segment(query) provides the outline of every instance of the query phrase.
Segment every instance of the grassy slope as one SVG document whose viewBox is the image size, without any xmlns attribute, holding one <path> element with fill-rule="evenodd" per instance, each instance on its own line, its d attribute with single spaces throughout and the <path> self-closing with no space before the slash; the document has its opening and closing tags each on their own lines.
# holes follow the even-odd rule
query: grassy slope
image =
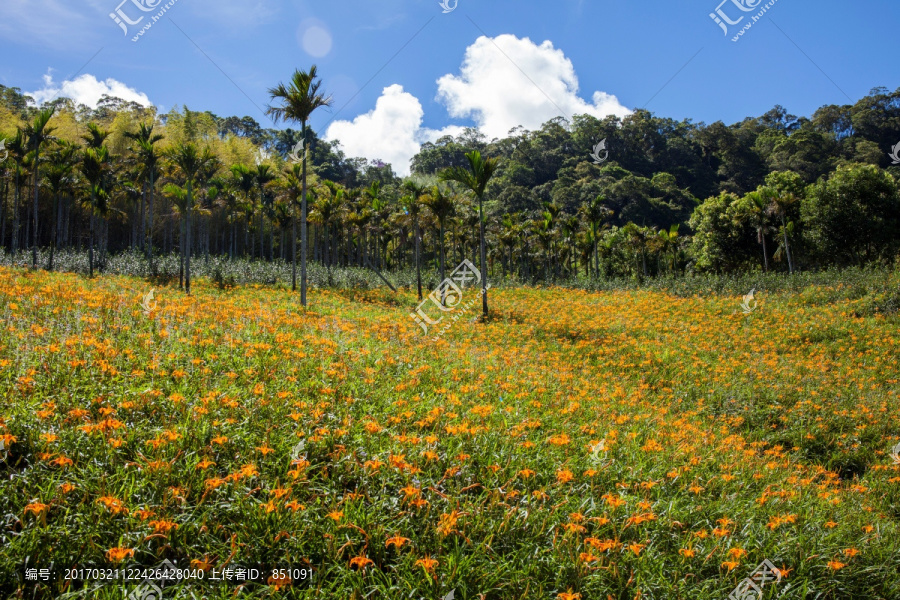
<svg viewBox="0 0 900 600">
<path fill-rule="evenodd" d="M 409 293 L 315 291 L 305 315 L 288 292 L 247 287 L 223 293 L 202 282 L 191 299 L 170 288 L 157 290 L 158 310 L 148 317 L 138 305 L 148 286 L 138 279 L 111 277 L 89 282 L 77 276 L 0 270 L 0 384 L 4 397 L 0 434 L 16 438 L 0 470 L 0 590 L 14 596 L 22 561 L 38 566 L 109 565 L 110 549 L 134 550 L 133 562 L 150 567 L 167 558 L 179 565 L 310 563 L 317 569 L 311 586 L 276 593 L 272 587 L 247 586 L 244 597 L 439 598 L 455 588 L 455 598 L 633 598 L 718 600 L 725 597 L 765 558 L 786 571 L 784 580 L 768 585 L 768 598 L 899 598 L 900 471 L 887 454 L 900 437 L 894 417 L 898 407 L 898 318 L 874 311 L 881 299 L 831 286 L 758 296 L 759 308 L 748 317 L 740 312 L 740 297 L 671 295 L 656 291 L 500 290 L 491 295 L 495 318 L 485 326 L 461 318 L 440 342 L 429 341 L 407 315 L 416 302 Z M 228 588 L 193 586 L 195 596 L 228 597 Z M 122 585 L 106 585 L 89 597 L 122 598 Z M 291 464 L 291 448 L 304 440 L 298 463 Z M 591 454 L 590 447 L 603 439 L 606 451 Z M 898 276 L 877 286 L 897 289 Z"/>
</svg>

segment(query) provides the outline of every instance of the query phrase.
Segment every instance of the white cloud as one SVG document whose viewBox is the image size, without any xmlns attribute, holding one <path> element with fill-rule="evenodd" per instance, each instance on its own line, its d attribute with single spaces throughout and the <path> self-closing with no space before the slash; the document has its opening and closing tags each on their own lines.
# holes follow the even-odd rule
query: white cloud
<svg viewBox="0 0 900 600">
<path fill-rule="evenodd" d="M 424 112 L 421 104 L 415 96 L 404 91 L 401 85 L 395 84 L 384 89 L 373 110 L 350 121 L 336 121 L 329 126 L 325 135 L 326 140 L 339 140 L 346 155 L 350 157 L 363 157 L 370 160 L 380 159 L 391 164 L 395 172 L 404 177 L 410 173 L 410 160 L 419 150 L 422 143 L 435 140 L 445 135 L 459 135 L 465 128 L 457 126 L 450 126 L 441 130 L 434 130 L 422 127 Z"/>
<path fill-rule="evenodd" d="M 533 131 L 562 112 L 569 118 L 576 114 L 588 114 L 601 118 L 611 114 L 622 117 L 631 113 L 614 95 L 594 91 L 591 104 L 580 98 L 578 81 L 572 62 L 548 40 L 539 46 L 526 38 L 519 39 L 512 35 L 502 35 L 492 40 L 482 36 L 467 49 L 459 76 L 448 74 L 438 80 L 438 100 L 445 104 L 452 117 L 474 119 L 479 130 L 489 138 L 503 138 L 513 128 L 520 125 Z M 336 121 L 326 130 L 325 139 L 339 140 L 347 156 L 388 161 L 401 177 L 410 174 L 409 161 L 419 151 L 421 144 L 446 135 L 460 135 L 465 127 L 453 125 L 440 130 L 422 128 L 424 112 L 419 100 L 396 84 L 384 89 L 373 110 L 350 121 Z"/>
<path fill-rule="evenodd" d="M 98 102 L 104 94 L 135 102 L 144 106 L 151 106 L 152 104 L 147 95 L 132 88 L 123 83 L 111 78 L 101 81 L 89 74 L 84 74 L 72 80 L 65 81 L 60 84 L 54 83 L 51 73 L 43 76 L 45 86 L 41 90 L 26 93 L 35 99 L 38 104 L 60 97 L 67 97 L 71 99 L 77 104 L 82 104 L 95 109 Z"/>
<path fill-rule="evenodd" d="M 505 34 L 492 39 L 482 36 L 467 48 L 459 76 L 448 74 L 438 79 L 438 100 L 445 104 L 452 117 L 474 119 L 479 130 L 491 138 L 502 138 L 514 127 L 520 125 L 530 130 L 538 129 L 546 121 L 559 116 L 570 118 L 576 114 L 589 114 L 599 118 L 611 115 L 623 117 L 631 113 L 615 96 L 599 91 L 593 93 L 592 104 L 579 97 L 579 83 L 572 62 L 548 40 L 538 46 L 527 38 L 520 39 L 513 35 Z"/>
</svg>

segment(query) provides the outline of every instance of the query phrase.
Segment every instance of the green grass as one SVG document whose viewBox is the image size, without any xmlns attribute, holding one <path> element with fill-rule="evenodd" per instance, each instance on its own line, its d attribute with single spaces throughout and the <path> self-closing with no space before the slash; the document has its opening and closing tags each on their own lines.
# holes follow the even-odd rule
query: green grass
<svg viewBox="0 0 900 600">
<path fill-rule="evenodd" d="M 223 290 L 202 279 L 190 299 L 173 287 L 156 287 L 157 310 L 148 316 L 139 305 L 151 285 L 131 276 L 106 276 L 90 281 L 78 275 L 0 269 L 0 383 L 4 396 L 0 434 L 16 438 L 0 468 L 0 588 L 7 597 L 121 598 L 132 589 L 110 584 L 91 591 L 25 584 L 21 579 L 23 562 L 39 567 L 114 566 L 107 554 L 113 547 L 135 551 L 119 567 L 160 565 L 286 564 L 315 569 L 311 583 L 302 587 L 245 586 L 241 598 L 438 598 L 453 590 L 457 599 L 581 598 L 722 600 L 766 558 L 787 572 L 783 581 L 766 587 L 766 598 L 900 598 L 898 527 L 900 469 L 887 454 L 900 439 L 898 424 L 897 315 L 879 307 L 900 282 L 899 274 L 869 271 L 801 277 L 759 288 L 757 312 L 743 316 L 739 306 L 746 289 L 728 293 L 728 282 L 686 280 L 682 289 L 585 290 L 508 288 L 491 292 L 492 318 L 485 324 L 462 319 L 437 343 L 424 336 L 408 315 L 418 302 L 410 291 L 314 289 L 308 311 L 284 288 L 252 285 Z M 232 598 L 237 587 L 207 583 L 185 586 L 184 597 Z M 291 465 L 291 452 L 302 439 L 303 464 Z M 363 571 L 350 565 L 355 556 L 373 561 Z M 386 544 L 395 535 L 408 540 L 401 547 Z M 177 527 L 153 533 L 160 521 Z M 605 452 L 590 451 L 603 439 Z"/>
</svg>

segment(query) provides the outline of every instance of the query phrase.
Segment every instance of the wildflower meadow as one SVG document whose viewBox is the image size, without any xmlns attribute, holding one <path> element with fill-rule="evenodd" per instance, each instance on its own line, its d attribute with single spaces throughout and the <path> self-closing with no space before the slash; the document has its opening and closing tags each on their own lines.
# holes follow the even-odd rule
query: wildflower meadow
<svg viewBox="0 0 900 600">
<path fill-rule="evenodd" d="M 753 312 L 744 313 L 740 294 L 653 290 L 594 292 L 558 288 L 493 290 L 494 313 L 486 323 L 461 320 L 434 343 L 408 317 L 417 300 L 410 290 L 312 290 L 305 311 L 290 291 L 253 285 L 224 290 L 201 278 L 190 297 L 172 287 L 152 289 L 143 279 L 118 275 L 89 280 L 77 275 L 0 269 L 0 382 L 5 400 L 0 414 L 1 468 L 0 586 L 10 598 L 122 598 L 151 580 L 165 598 L 673 598 L 724 599 L 766 559 L 780 575 L 765 586 L 766 598 L 897 598 L 899 593 L 897 525 L 900 461 L 890 455 L 898 440 L 897 314 L 878 309 L 900 281 L 896 273 L 860 272 L 848 284 L 810 283 L 799 292 L 757 292 Z M 256 580 L 226 582 L 212 578 L 230 569 L 259 570 Z M 53 570 L 53 582 L 26 581 L 28 568 Z M 180 570 L 176 579 L 154 579 L 152 570 L 166 563 Z"/>
</svg>

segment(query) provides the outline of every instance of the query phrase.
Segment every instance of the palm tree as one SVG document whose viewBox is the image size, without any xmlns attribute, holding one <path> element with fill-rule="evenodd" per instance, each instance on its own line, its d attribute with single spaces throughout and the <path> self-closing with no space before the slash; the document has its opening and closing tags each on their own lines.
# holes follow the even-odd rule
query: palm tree
<svg viewBox="0 0 900 600">
<path fill-rule="evenodd" d="M 108 131 L 102 129 L 94 123 L 88 123 L 87 127 L 88 133 L 80 137 L 86 142 L 86 148 L 98 149 L 104 145 L 105 141 L 108 137 L 110 135 Z"/>
<path fill-rule="evenodd" d="M 296 209 L 297 201 L 301 196 L 303 192 L 304 180 L 304 171 L 302 165 L 295 163 L 286 168 L 284 174 L 285 192 L 288 198 L 290 207 L 292 236 L 292 291 L 296 291 L 296 274 L 297 234 Z"/>
<path fill-rule="evenodd" d="M 269 106 L 267 112 L 276 122 L 283 119 L 301 123 L 301 138 L 306 142 L 306 125 L 312 113 L 318 108 L 331 106 L 333 102 L 331 97 L 320 94 L 321 81 L 317 81 L 317 68 L 314 64 L 307 72 L 296 70 L 288 86 L 281 84 L 269 90 L 270 98 L 281 100 L 281 106 Z M 307 275 L 307 153 L 304 153 L 302 164 L 301 239 L 301 304 L 306 308 Z M 296 292 L 296 234 L 294 232 L 292 266 L 292 290 Z"/>
<path fill-rule="evenodd" d="M 155 182 L 158 171 L 159 156 L 154 146 L 165 137 L 160 134 L 153 134 L 154 124 L 149 125 L 141 123 L 137 133 L 126 133 L 125 137 L 135 142 L 138 159 L 141 165 L 141 175 L 144 180 L 144 196 L 149 190 L 149 197 L 147 201 L 148 215 L 146 228 L 144 218 L 145 213 L 144 200 L 142 196 L 140 225 L 141 233 L 141 244 L 146 253 L 150 268 L 150 272 L 154 273 L 152 241 L 154 206 L 154 194 Z"/>
<path fill-rule="evenodd" d="M 39 174 L 40 150 L 43 143 L 51 139 L 51 133 L 56 129 L 47 125 L 55 112 L 55 108 L 47 108 L 40 111 L 31 124 L 27 126 L 26 133 L 34 153 L 34 186 L 33 218 L 34 228 L 32 243 L 32 268 L 37 269 L 38 222 Z"/>
<path fill-rule="evenodd" d="M 456 209 L 452 196 L 444 192 L 439 185 L 434 185 L 428 195 L 423 196 L 422 201 L 425 206 L 430 210 L 438 222 L 439 228 L 439 257 L 440 277 L 442 283 L 445 278 L 444 230 L 447 220 L 455 215 Z"/>
<path fill-rule="evenodd" d="M 7 149 L 13 160 L 14 164 L 13 168 L 15 179 L 15 194 L 13 220 L 13 233 L 11 243 L 11 253 L 14 260 L 18 249 L 19 228 L 20 226 L 19 221 L 20 211 L 19 206 L 21 186 L 20 181 L 24 174 L 23 165 L 27 152 L 27 142 L 21 129 L 18 129 L 15 136 L 8 142 Z"/>
<path fill-rule="evenodd" d="M 439 177 L 443 181 L 455 181 L 463 185 L 473 192 L 478 200 L 479 206 L 480 232 L 480 260 L 483 307 L 483 314 L 486 319 L 488 314 L 486 251 L 485 224 L 483 206 L 483 198 L 486 187 L 499 165 L 497 158 L 483 158 L 480 152 L 476 150 L 466 154 L 469 164 L 470 170 L 460 167 L 452 167 L 442 172 Z"/>
<path fill-rule="evenodd" d="M 101 145 L 97 148 L 90 147 L 85 149 L 82 154 L 81 170 L 89 185 L 90 203 L 88 208 L 90 213 L 89 244 L 89 277 L 93 279 L 94 265 L 94 226 L 95 214 L 106 215 L 108 207 L 107 202 L 109 197 L 106 182 L 106 177 L 109 166 L 109 153 L 107 148 Z"/>
<path fill-rule="evenodd" d="M 678 248 L 678 244 L 679 238 L 678 233 L 680 226 L 679 224 L 673 224 L 668 231 L 664 230 L 659 231 L 658 234 L 661 254 L 664 254 L 671 251 L 672 261 L 670 269 L 673 273 L 676 267 Z"/>
<path fill-rule="evenodd" d="M 789 233 L 793 233 L 793 222 L 786 222 L 786 216 L 790 207 L 800 201 L 795 195 L 789 192 L 783 192 L 779 193 L 773 190 L 765 190 L 762 195 L 770 201 L 766 211 L 780 218 L 781 224 L 780 228 L 783 238 L 783 248 L 787 258 L 789 269 L 789 273 L 792 274 L 794 269 L 793 261 L 789 241 Z"/>
<path fill-rule="evenodd" d="M 260 210 L 259 220 L 260 228 L 260 259 L 264 260 L 264 241 L 265 237 L 264 220 L 264 215 L 265 211 L 269 206 L 270 199 L 265 190 L 266 186 L 277 178 L 276 174 L 272 171 L 269 165 L 260 164 L 251 172 L 254 182 L 258 189 L 259 194 Z"/>
<path fill-rule="evenodd" d="M 412 220 L 412 224 L 414 229 L 415 243 L 415 256 L 417 283 L 418 299 L 420 302 L 423 298 L 421 275 L 420 246 L 421 238 L 420 223 L 419 221 L 422 207 L 421 200 L 427 190 L 425 185 L 413 179 L 410 179 L 403 183 L 403 188 L 410 194 L 403 199 L 403 206 L 407 214 Z"/>
<path fill-rule="evenodd" d="M 764 270 L 768 273 L 768 259 L 766 245 L 766 235 L 768 228 L 766 224 L 767 218 L 766 210 L 767 206 L 767 199 L 765 193 L 758 191 L 747 193 L 747 198 L 750 202 L 750 209 L 754 218 L 754 226 L 756 230 L 759 244 L 761 243 L 764 259 Z"/>
<path fill-rule="evenodd" d="M 251 194 L 255 186 L 255 181 L 253 171 L 244 164 L 239 163 L 231 166 L 232 179 L 234 186 L 241 194 L 246 205 L 252 206 L 252 198 Z M 250 216 L 248 216 L 247 230 L 250 224 L 249 220 Z M 247 237 L 245 233 L 245 242 L 247 241 Z"/>
<path fill-rule="evenodd" d="M 75 182 L 74 170 L 79 148 L 73 144 L 63 141 L 57 141 L 58 149 L 51 155 L 49 167 L 45 175 L 46 183 L 53 196 L 53 213 L 50 251 L 48 267 L 49 272 L 53 270 L 54 253 L 56 247 L 58 223 L 59 201 L 62 192 L 73 189 Z"/>
<path fill-rule="evenodd" d="M 589 202 L 584 204 L 582 208 L 583 212 L 591 227 L 595 268 L 595 277 L 599 279 L 599 252 L 598 248 L 599 240 L 599 230 L 603 223 L 612 217 L 613 212 L 605 206 L 606 198 L 602 193 Z"/>
<path fill-rule="evenodd" d="M 184 212 L 185 230 L 185 291 L 190 296 L 190 281 L 191 275 L 190 270 L 191 248 L 191 212 L 193 205 L 193 187 L 198 174 L 205 170 L 215 158 L 208 147 L 201 153 L 193 143 L 180 143 L 169 155 L 170 161 L 181 171 L 185 178 L 185 208 Z"/>
<path fill-rule="evenodd" d="M 330 231 L 330 226 L 337 216 L 340 210 L 343 201 L 344 191 L 336 183 L 329 181 L 323 181 L 323 186 L 328 190 L 328 194 L 323 193 L 319 194 L 314 204 L 314 209 L 309 217 L 314 222 L 322 225 L 324 229 L 324 262 L 327 270 L 329 286 L 332 284 L 331 269 L 331 262 L 329 259 Z"/>
<path fill-rule="evenodd" d="M 501 244 L 507 247 L 508 253 L 508 263 L 510 275 L 514 277 L 515 271 L 513 264 L 513 251 L 522 234 L 521 226 L 516 225 L 519 215 L 505 214 L 501 222 L 501 232 L 499 237 Z"/>
</svg>

